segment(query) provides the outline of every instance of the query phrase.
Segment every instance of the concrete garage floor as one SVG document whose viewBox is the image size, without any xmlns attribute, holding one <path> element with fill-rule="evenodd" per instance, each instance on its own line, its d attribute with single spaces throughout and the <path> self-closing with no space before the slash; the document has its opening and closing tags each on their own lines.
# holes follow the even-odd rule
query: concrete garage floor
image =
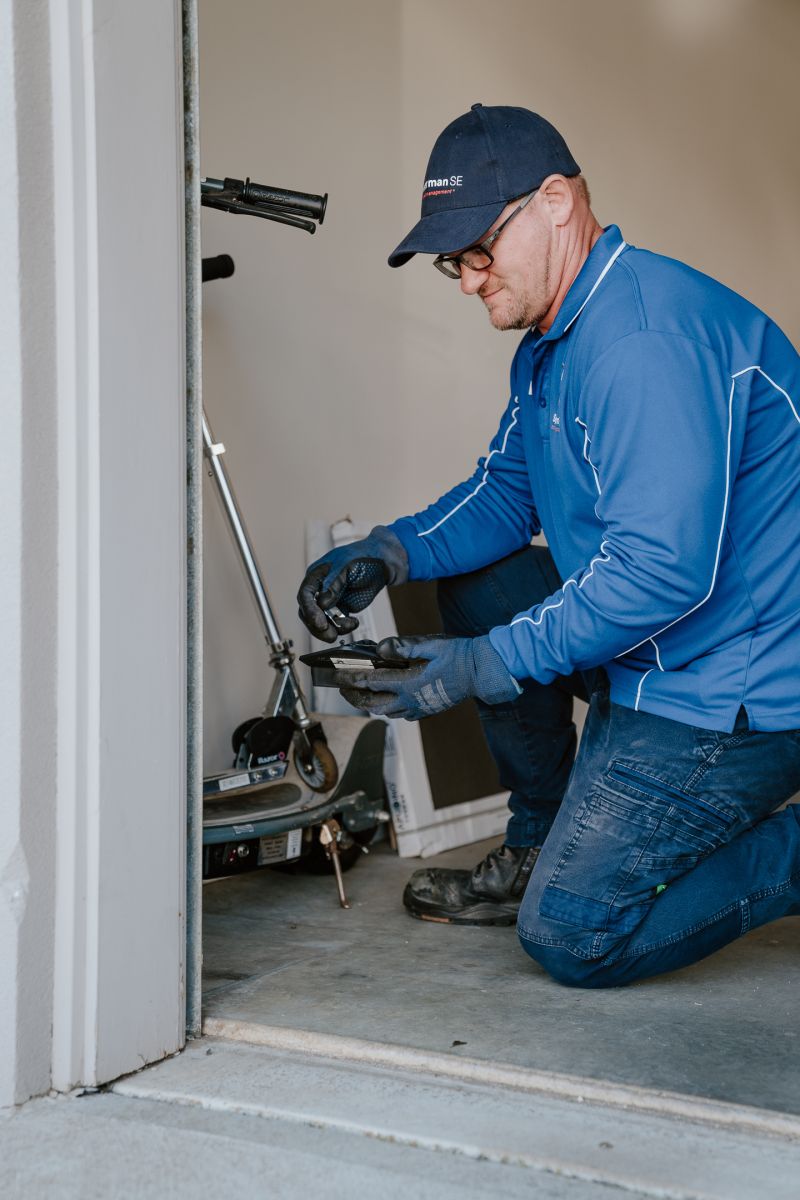
<svg viewBox="0 0 800 1200">
<path fill-rule="evenodd" d="M 417 863 L 399 860 L 384 848 L 362 861 L 346 879 L 354 908 L 340 912 L 331 879 L 264 872 L 206 886 L 206 1034 L 181 1053 L 112 1084 L 98 1093 L 48 1097 L 0 1114 L 0 1195 L 5 1200 L 81 1200 L 120 1195 L 133 1200 L 216 1200 L 220 1195 L 247 1194 L 293 1200 L 312 1194 L 333 1200 L 381 1194 L 382 1200 L 469 1200 L 490 1195 L 525 1200 L 797 1200 L 800 1175 L 800 1094 L 794 1004 L 799 953 L 797 919 L 754 933 L 722 954 L 683 973 L 618 991 L 574 992 L 555 986 L 517 947 L 513 930 L 458 928 L 412 921 L 401 908 L 402 885 Z M 469 866 L 487 847 L 453 851 L 438 861 Z"/>
<path fill-rule="evenodd" d="M 0 1117 L 0 1194 L 6 1200 L 89 1200 L 121 1195 L 128 1200 L 208 1200 L 237 1195 L 297 1200 L 311 1195 L 333 1200 L 380 1195 L 381 1200 L 465 1200 L 493 1196 L 509 1200 L 779 1200 L 796 1200 L 800 1163 L 800 1121 L 771 1117 L 771 1128 L 756 1128 L 740 1108 L 744 1121 L 727 1127 L 705 1114 L 656 1114 L 586 1099 L 583 1104 L 522 1086 L 501 1086 L 346 1062 L 205 1038 L 191 1043 L 183 1053 L 114 1084 L 110 1092 L 39 1100 Z"/>
<path fill-rule="evenodd" d="M 357 1039 L 472 1060 L 686 1095 L 800 1115 L 800 1033 L 796 1022 L 800 972 L 800 918 L 791 918 L 757 931 L 693 968 L 624 989 L 579 992 L 556 985 L 519 949 L 513 929 L 457 927 L 412 920 L 400 904 L 404 882 L 420 861 L 399 859 L 384 846 L 376 848 L 345 877 L 352 909 L 340 911 L 332 879 L 264 871 L 206 885 L 204 896 L 205 1017 L 211 1033 L 257 1041 L 260 1027 L 274 1031 L 264 1039 L 275 1046 L 274 1029 Z M 489 841 L 426 860 L 425 865 L 473 866 L 493 843 Z"/>
</svg>

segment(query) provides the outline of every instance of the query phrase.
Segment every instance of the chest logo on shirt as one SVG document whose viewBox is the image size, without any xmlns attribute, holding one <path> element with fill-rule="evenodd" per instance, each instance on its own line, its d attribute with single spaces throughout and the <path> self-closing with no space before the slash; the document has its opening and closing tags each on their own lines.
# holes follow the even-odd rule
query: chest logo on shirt
<svg viewBox="0 0 800 1200">
<path fill-rule="evenodd" d="M 561 432 L 561 424 L 560 417 L 558 413 L 553 413 L 552 420 L 550 428 L 552 432 Z"/>
</svg>

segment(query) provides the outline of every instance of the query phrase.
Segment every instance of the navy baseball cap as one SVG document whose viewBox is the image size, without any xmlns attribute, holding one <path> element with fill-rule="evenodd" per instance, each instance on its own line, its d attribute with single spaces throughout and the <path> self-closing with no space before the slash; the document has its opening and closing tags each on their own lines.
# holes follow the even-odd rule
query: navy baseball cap
<svg viewBox="0 0 800 1200">
<path fill-rule="evenodd" d="M 485 107 L 478 103 L 446 127 L 436 141 L 427 168 L 422 194 L 421 219 L 387 259 L 391 267 L 401 266 L 417 253 L 451 253 L 472 244 L 488 230 L 509 202 L 534 190 L 551 174 L 574 176 L 581 172 L 562 137 L 546 119 L 527 109 L 504 106 Z"/>
</svg>

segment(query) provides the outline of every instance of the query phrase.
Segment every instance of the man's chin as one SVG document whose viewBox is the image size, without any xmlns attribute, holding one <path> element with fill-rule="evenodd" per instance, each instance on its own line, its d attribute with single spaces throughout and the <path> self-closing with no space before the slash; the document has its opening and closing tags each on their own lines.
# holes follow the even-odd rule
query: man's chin
<svg viewBox="0 0 800 1200">
<path fill-rule="evenodd" d="M 527 329 L 535 323 L 536 317 L 532 320 L 528 319 L 529 314 L 520 310 L 519 308 L 515 309 L 502 301 L 498 296 L 497 302 L 493 304 L 491 295 L 483 299 L 490 322 L 493 327 L 501 331 L 512 330 L 522 330 Z"/>
<path fill-rule="evenodd" d="M 500 331 L 519 330 L 524 330 L 529 328 L 536 321 L 529 321 L 524 314 L 505 312 L 496 308 L 496 310 L 488 310 L 488 314 L 490 322 L 494 328 Z"/>
</svg>

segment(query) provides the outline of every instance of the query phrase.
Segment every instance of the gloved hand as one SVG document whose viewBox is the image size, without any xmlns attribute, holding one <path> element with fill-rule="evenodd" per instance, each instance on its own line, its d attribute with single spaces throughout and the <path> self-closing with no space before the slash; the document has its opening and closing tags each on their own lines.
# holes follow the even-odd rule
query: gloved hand
<svg viewBox="0 0 800 1200">
<path fill-rule="evenodd" d="M 387 527 L 376 526 L 364 540 L 333 548 L 308 567 L 297 596 L 300 618 L 313 635 L 327 642 L 334 642 L 341 633 L 347 633 L 357 628 L 359 622 L 348 614 L 363 611 L 387 584 L 404 583 L 408 577 L 408 558 L 402 543 Z M 346 616 L 336 629 L 322 610 L 336 605 Z"/>
<path fill-rule="evenodd" d="M 486 635 L 474 639 L 433 635 L 429 636 L 384 639 L 377 648 L 381 657 L 417 660 L 411 668 L 381 668 L 370 671 L 339 671 L 334 678 L 344 698 L 354 706 L 371 714 L 416 720 L 448 709 L 467 697 L 476 696 L 491 705 L 514 700 L 522 691 Z"/>
</svg>

